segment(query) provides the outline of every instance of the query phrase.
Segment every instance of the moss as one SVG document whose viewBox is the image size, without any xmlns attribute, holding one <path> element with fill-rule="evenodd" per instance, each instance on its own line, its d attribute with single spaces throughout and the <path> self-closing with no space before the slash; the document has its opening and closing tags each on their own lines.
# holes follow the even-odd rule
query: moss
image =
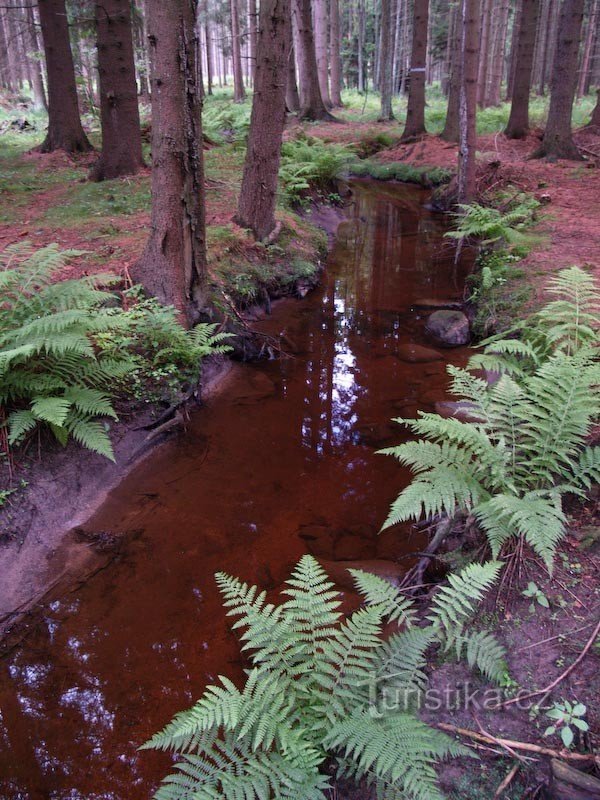
<svg viewBox="0 0 600 800">
<path fill-rule="evenodd" d="M 429 189 L 449 182 L 453 175 L 453 171 L 437 167 L 416 166 L 402 162 L 396 162 L 382 163 L 367 159 L 365 160 L 352 162 L 349 168 L 350 175 L 358 177 L 364 176 L 383 181 L 392 180 L 416 184 Z"/>
</svg>

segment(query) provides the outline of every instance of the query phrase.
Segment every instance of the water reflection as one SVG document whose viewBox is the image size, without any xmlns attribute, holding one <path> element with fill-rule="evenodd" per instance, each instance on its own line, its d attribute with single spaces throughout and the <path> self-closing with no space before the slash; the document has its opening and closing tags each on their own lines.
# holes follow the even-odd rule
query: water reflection
<svg viewBox="0 0 600 800">
<path fill-rule="evenodd" d="M 299 556 L 308 549 L 331 566 L 364 559 L 400 572 L 402 554 L 419 548 L 406 530 L 377 535 L 387 509 L 407 475 L 391 460 L 375 455 L 376 449 L 398 440 L 401 434 L 389 418 L 431 405 L 445 393 L 445 360 L 410 364 L 400 357 L 407 342 L 431 346 L 424 338 L 422 316 L 413 305 L 420 297 L 458 298 L 462 283 L 443 235 L 443 222 L 423 208 L 427 194 L 415 189 L 356 184 L 348 218 L 341 225 L 323 287 L 301 303 L 287 300 L 263 326 L 274 335 L 284 328 L 297 350 L 294 358 L 239 368 L 225 395 L 195 416 L 186 435 L 160 449 L 116 490 L 86 527 L 87 533 L 104 532 L 123 542 L 119 557 L 87 583 L 49 604 L 22 645 L 3 661 L 0 677 L 0 796 L 5 800 L 135 800 L 148 797 L 170 762 L 167 754 L 137 753 L 137 747 L 176 712 L 189 705 L 218 674 L 241 675 L 244 664 L 220 605 L 212 574 L 222 569 L 275 591 Z M 444 354 L 461 364 L 467 353 L 455 350 Z"/>
</svg>

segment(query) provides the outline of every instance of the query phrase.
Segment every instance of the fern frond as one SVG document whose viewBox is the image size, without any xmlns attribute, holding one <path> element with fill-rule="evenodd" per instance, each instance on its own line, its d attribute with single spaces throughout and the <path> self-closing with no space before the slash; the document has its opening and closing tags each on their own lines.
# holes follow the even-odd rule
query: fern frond
<svg viewBox="0 0 600 800">
<path fill-rule="evenodd" d="M 543 560 L 551 571 L 556 546 L 564 534 L 566 521 L 558 493 L 550 497 L 531 492 L 522 497 L 504 494 L 496 495 L 474 509 L 474 514 L 488 535 L 492 549 L 492 554 L 496 557 L 503 542 L 508 538 L 507 533 L 523 537 Z"/>
<path fill-rule="evenodd" d="M 387 617 L 391 621 L 410 626 L 415 623 L 416 615 L 414 603 L 405 596 L 389 581 L 379 576 L 357 569 L 349 569 L 355 584 L 369 606 L 374 607 L 383 617 Z"/>
<path fill-rule="evenodd" d="M 71 413 L 64 422 L 64 427 L 75 441 L 91 451 L 103 456 L 112 461 L 116 461 L 110 437 L 102 423 L 87 418 L 76 413 Z"/>
<path fill-rule="evenodd" d="M 282 592 L 290 597 L 282 606 L 283 613 L 300 639 L 307 649 L 305 659 L 311 668 L 317 669 L 323 662 L 323 651 L 341 617 L 339 609 L 341 605 L 340 595 L 322 567 L 314 557 L 306 554 L 299 562 L 291 576 L 286 582 L 286 588 Z"/>
<path fill-rule="evenodd" d="M 457 658 L 461 658 L 465 649 L 468 665 L 472 669 L 476 666 L 484 676 L 495 683 L 499 683 L 507 672 L 506 655 L 505 649 L 492 634 L 487 631 L 467 632 L 455 638 L 455 643 Z"/>
<path fill-rule="evenodd" d="M 477 605 L 497 579 L 502 565 L 498 562 L 487 562 L 483 564 L 470 564 L 458 573 L 449 575 L 447 585 L 440 587 L 433 597 L 431 613 L 427 617 L 438 630 L 448 648 L 461 632 L 467 620 L 471 618 Z"/>
</svg>

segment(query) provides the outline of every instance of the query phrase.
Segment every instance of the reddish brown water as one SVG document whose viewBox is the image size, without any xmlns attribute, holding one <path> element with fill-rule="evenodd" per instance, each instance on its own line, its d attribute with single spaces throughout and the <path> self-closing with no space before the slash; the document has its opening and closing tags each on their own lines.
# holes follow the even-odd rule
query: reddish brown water
<svg viewBox="0 0 600 800">
<path fill-rule="evenodd" d="M 375 449 L 400 440 L 402 432 L 389 418 L 430 408 L 444 396 L 446 359 L 464 364 L 466 350 L 443 351 L 444 360 L 412 364 L 398 358 L 408 342 L 430 346 L 423 334 L 424 316 L 413 304 L 420 298 L 454 299 L 462 295 L 462 276 L 452 263 L 453 251 L 443 236 L 445 222 L 423 208 L 428 195 L 413 188 L 362 183 L 354 185 L 354 202 L 339 229 L 322 287 L 303 301 L 284 301 L 263 326 L 273 334 L 285 329 L 297 351 L 293 359 L 237 366 L 223 393 L 195 415 L 186 434 L 163 446 L 124 481 L 85 528 L 120 535 L 120 556 L 82 586 L 62 596 L 42 610 L 39 622 L 14 654 L 0 662 L 0 797 L 6 800 L 134 800 L 147 797 L 168 768 L 169 756 L 137 751 L 136 747 L 180 709 L 187 707 L 218 674 L 240 675 L 236 640 L 225 623 L 213 581 L 214 572 L 222 569 L 272 589 L 279 586 L 296 560 L 308 549 L 326 562 L 344 589 L 347 563 L 355 560 L 389 574 L 400 574 L 410 562 L 401 557 L 423 545 L 405 529 L 377 535 L 389 505 L 408 477 L 391 458 L 375 455 Z"/>
</svg>

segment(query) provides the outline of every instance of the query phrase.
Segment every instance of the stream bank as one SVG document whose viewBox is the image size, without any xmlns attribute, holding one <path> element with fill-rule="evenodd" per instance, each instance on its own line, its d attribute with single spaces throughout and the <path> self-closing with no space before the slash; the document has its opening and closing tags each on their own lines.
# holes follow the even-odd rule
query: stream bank
<svg viewBox="0 0 600 800">
<path fill-rule="evenodd" d="M 285 334 L 292 351 L 289 358 L 232 367 L 217 399 L 191 417 L 186 434 L 177 435 L 137 466 L 109 495 L 101 509 L 69 535 L 81 555 L 80 572 L 89 578 L 60 586 L 17 634 L 18 646 L 7 654 L 0 690 L 7 749 L 0 759 L 3 796 L 15 800 L 23 793 L 30 798 L 145 798 L 165 770 L 168 758 L 160 754 L 138 754 L 137 747 L 176 711 L 187 706 L 218 673 L 238 676 L 244 665 L 225 620 L 212 575 L 222 569 L 275 591 L 303 552 L 312 552 L 326 565 L 352 602 L 347 567 L 359 566 L 393 578 L 402 575 L 424 543 L 409 526 L 378 534 L 390 503 L 409 476 L 392 459 L 376 455 L 376 449 L 398 441 L 405 434 L 389 419 L 431 409 L 446 397 L 446 363 L 465 364 L 468 348 L 437 349 L 424 331 L 428 304 L 460 302 L 467 263 L 454 265 L 454 249 L 444 236 L 447 222 L 427 209 L 428 192 L 410 187 L 356 181 L 346 219 L 339 225 L 322 286 L 301 301 L 281 300 L 271 316 L 256 322 L 257 329 L 273 337 Z"/>
</svg>

